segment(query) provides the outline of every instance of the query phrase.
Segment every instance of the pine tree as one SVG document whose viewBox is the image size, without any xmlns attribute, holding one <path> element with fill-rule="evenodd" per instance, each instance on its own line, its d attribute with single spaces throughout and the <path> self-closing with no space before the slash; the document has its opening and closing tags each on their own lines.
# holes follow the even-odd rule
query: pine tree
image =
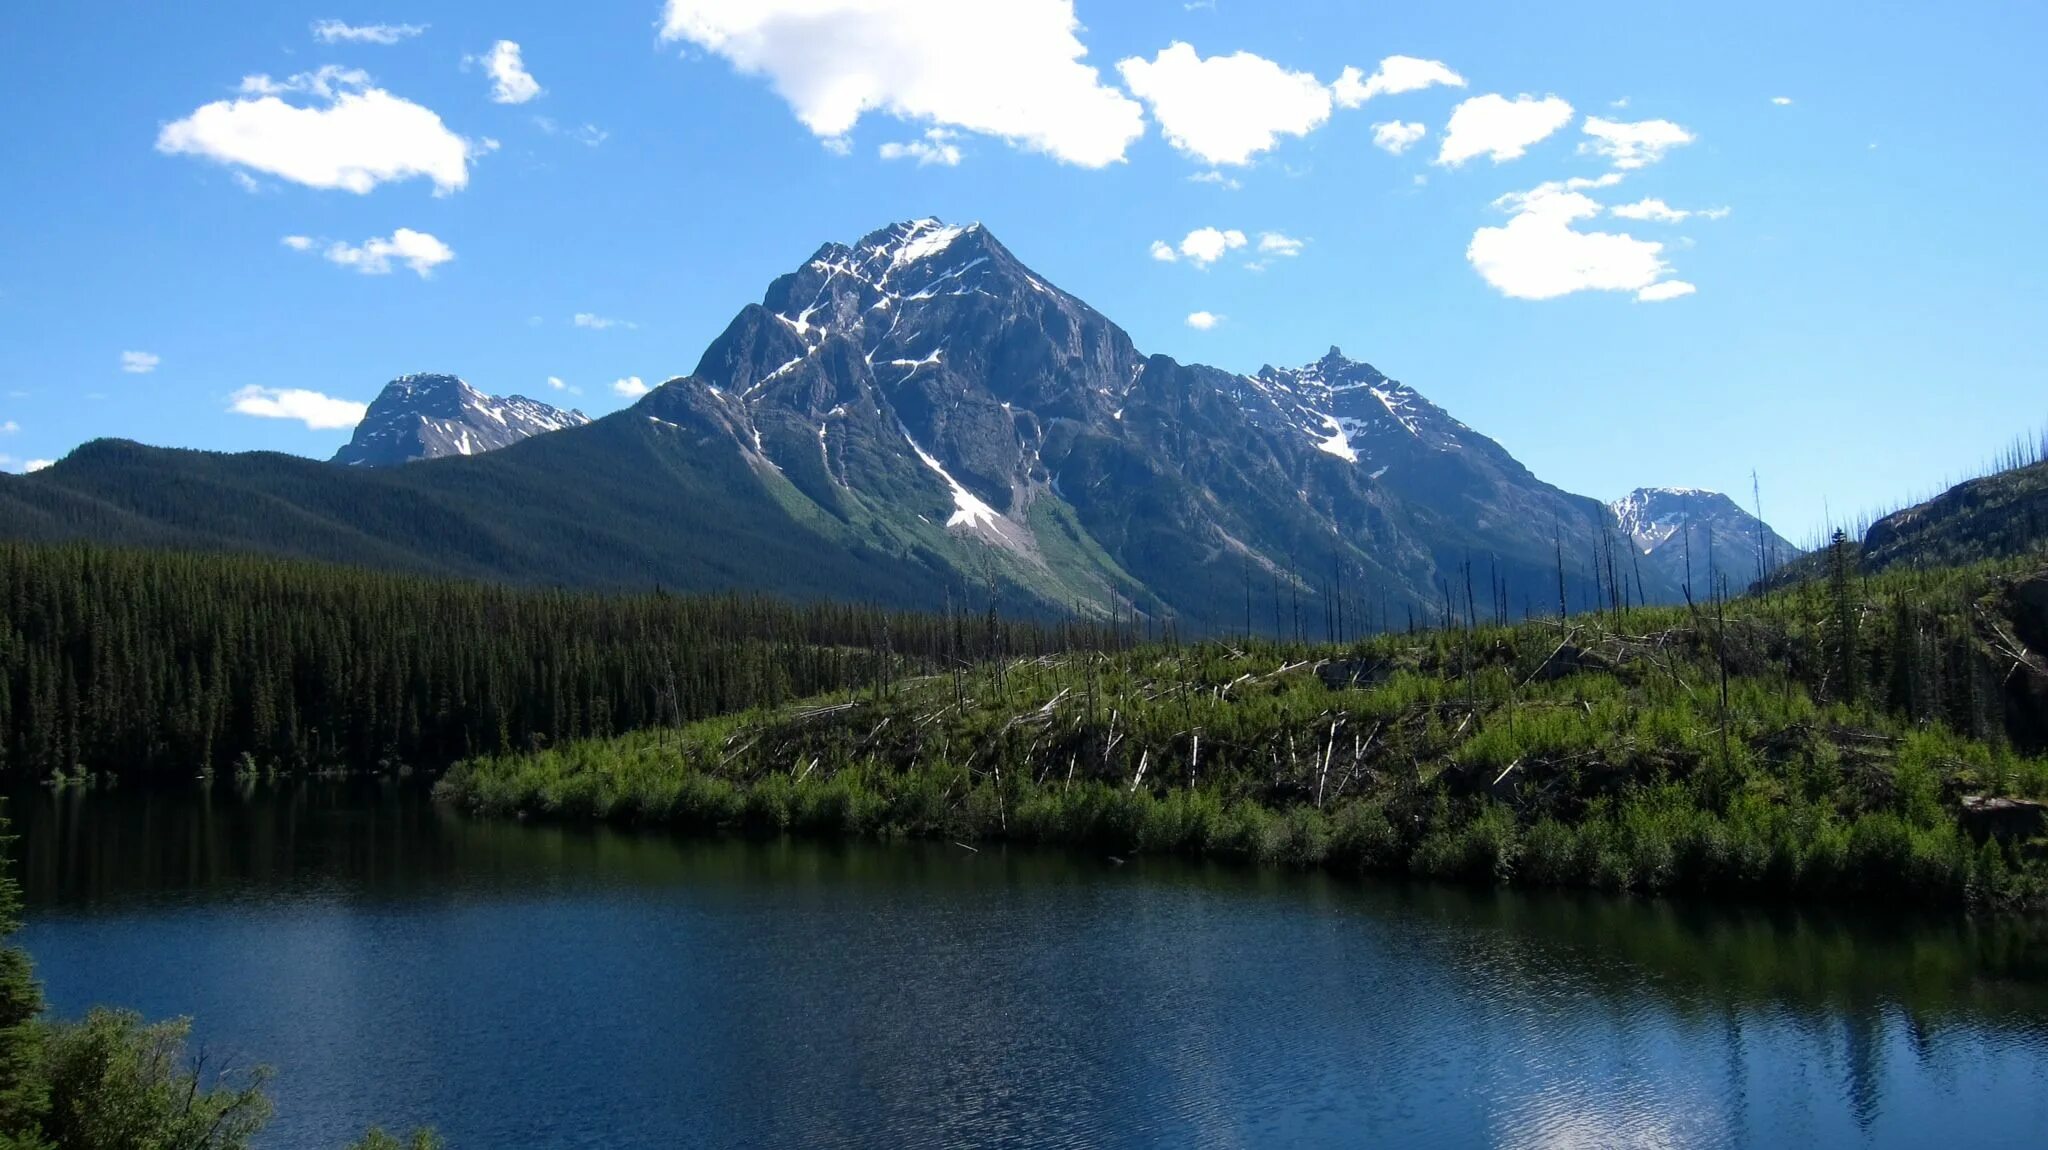
<svg viewBox="0 0 2048 1150">
<path fill-rule="evenodd" d="M 4 865 L 0 865 L 0 1150 L 28 1150 L 44 1146 L 39 1133 L 49 1098 L 42 1065 L 43 1026 L 39 1018 L 44 1003 L 27 953 L 8 941 L 21 925 L 19 885 Z M 0 812 L 0 857 L 11 848 L 4 812 Z"/>
</svg>

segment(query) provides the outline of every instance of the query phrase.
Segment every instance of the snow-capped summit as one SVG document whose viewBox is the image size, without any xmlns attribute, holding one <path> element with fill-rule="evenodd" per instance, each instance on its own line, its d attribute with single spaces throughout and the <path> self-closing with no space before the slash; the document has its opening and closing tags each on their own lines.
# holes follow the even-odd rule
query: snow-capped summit
<svg viewBox="0 0 2048 1150">
<path fill-rule="evenodd" d="M 1236 397 L 1256 425 L 1277 429 L 1290 428 L 1326 454 L 1378 471 L 1418 448 L 1434 451 L 1452 451 L 1471 446 L 1476 437 L 1471 430 L 1407 385 L 1391 379 L 1367 363 L 1351 360 L 1335 346 L 1323 358 L 1302 367 L 1285 369 L 1264 366 L 1256 375 L 1243 377 Z"/>
<path fill-rule="evenodd" d="M 335 455 L 333 462 L 354 466 L 386 466 L 449 455 L 471 455 L 506 447 L 537 434 L 584 425 L 591 421 L 579 411 L 565 410 L 521 396 L 496 397 L 485 394 L 454 375 L 425 373 L 402 376 L 388 384 L 373 403 L 348 444 Z"/>
<path fill-rule="evenodd" d="M 1643 487 L 1608 505 L 1619 528 L 1641 555 L 1677 569 L 1689 560 L 1693 572 L 1706 573 L 1710 559 L 1715 567 L 1742 583 L 1756 576 L 1760 561 L 1776 565 L 1801 555 L 1802 550 L 1781 537 L 1728 496 L 1711 490 L 1681 487 Z M 1763 559 L 1759 559 L 1759 533 L 1762 537 Z"/>
</svg>

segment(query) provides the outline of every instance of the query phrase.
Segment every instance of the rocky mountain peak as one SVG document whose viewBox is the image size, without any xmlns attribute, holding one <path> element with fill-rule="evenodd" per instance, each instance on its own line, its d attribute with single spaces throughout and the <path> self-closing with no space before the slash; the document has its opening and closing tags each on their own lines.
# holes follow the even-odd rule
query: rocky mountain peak
<svg viewBox="0 0 2048 1150">
<path fill-rule="evenodd" d="M 1731 572 L 1746 573 L 1755 565 L 1760 540 L 1772 563 L 1788 561 L 1803 551 L 1783 538 L 1726 494 L 1706 489 L 1682 487 L 1650 487 L 1637 489 L 1608 505 L 1618 527 L 1642 556 L 1670 563 L 1684 563 L 1689 538 L 1692 566 L 1704 572 L 1711 551 L 1717 565 Z"/>
<path fill-rule="evenodd" d="M 392 380 L 373 401 L 351 439 L 335 456 L 333 462 L 355 466 L 386 466 L 449 455 L 470 455 L 499 449 L 541 433 L 587 424 L 591 421 L 579 411 L 565 410 L 522 396 L 495 397 L 482 392 L 459 377 L 440 373 L 415 373 Z"/>
</svg>

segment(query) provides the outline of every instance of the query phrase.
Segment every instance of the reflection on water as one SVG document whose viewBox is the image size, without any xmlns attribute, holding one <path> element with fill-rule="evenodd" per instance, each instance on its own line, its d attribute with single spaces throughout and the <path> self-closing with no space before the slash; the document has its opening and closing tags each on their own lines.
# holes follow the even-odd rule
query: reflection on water
<svg viewBox="0 0 2048 1150">
<path fill-rule="evenodd" d="M 32 923 L 25 935 L 60 1010 L 107 1000 L 195 1018 L 209 1047 L 277 1065 L 280 1115 L 272 1146 L 331 1145 L 350 1127 L 434 1120 L 461 1146 L 878 1145 L 1010 1142 L 1040 1145 L 1912 1145 L 1965 1136 L 1975 1145 L 2037 1145 L 2048 1124 L 2048 946 L 2038 925 L 1900 922 L 1387 884 L 1160 860 L 1130 862 L 917 844 L 874 846 L 715 842 L 462 820 L 395 783 L 292 784 L 264 789 L 21 796 L 12 806 Z"/>
</svg>

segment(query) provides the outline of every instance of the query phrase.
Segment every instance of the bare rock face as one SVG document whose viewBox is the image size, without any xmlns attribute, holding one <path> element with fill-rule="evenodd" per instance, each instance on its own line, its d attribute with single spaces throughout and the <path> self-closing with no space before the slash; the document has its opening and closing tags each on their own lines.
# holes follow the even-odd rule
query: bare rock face
<svg viewBox="0 0 2048 1150">
<path fill-rule="evenodd" d="M 452 455 L 473 455 L 503 448 L 538 434 L 585 425 L 591 421 L 579 411 L 561 409 L 521 396 L 497 397 L 484 394 L 455 375 L 417 374 L 400 377 L 387 385 L 373 403 L 351 439 L 334 457 L 333 462 L 354 466 L 387 466 Z"/>
</svg>

